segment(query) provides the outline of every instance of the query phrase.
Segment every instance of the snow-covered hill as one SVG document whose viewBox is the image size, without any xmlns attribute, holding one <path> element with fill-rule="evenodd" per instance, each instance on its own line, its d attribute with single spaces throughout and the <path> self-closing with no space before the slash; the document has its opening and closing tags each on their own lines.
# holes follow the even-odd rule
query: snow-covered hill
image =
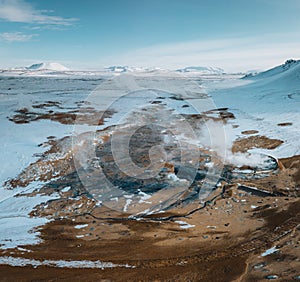
<svg viewBox="0 0 300 282">
<path fill-rule="evenodd" d="M 189 73 L 194 72 L 192 73 L 207 74 L 223 74 L 224 72 L 224 70 L 220 68 L 212 67 L 193 66 L 192 66 L 188 66 L 190 67 L 184 67 L 186 68 L 176 70 L 177 72 L 184 73 Z"/>
<path fill-rule="evenodd" d="M 239 122 L 239 126 L 235 131 L 238 137 L 242 131 L 251 129 L 257 130 L 260 134 L 272 138 L 283 140 L 284 144 L 277 149 L 270 152 L 277 157 L 285 157 L 300 154 L 299 138 L 300 118 L 299 106 L 300 104 L 300 61 L 288 60 L 283 64 L 271 69 L 253 76 L 247 76 L 241 79 L 208 85 L 207 89 L 209 93 L 218 107 L 228 107 L 234 114 Z M 286 124 L 289 126 L 278 126 L 281 124 Z"/>
<path fill-rule="evenodd" d="M 26 69 L 32 71 L 39 70 L 43 70 L 60 71 L 66 71 L 70 70 L 66 67 L 58 63 L 55 63 L 51 62 L 49 63 L 40 63 L 34 64 L 28 67 L 26 67 Z"/>
<path fill-rule="evenodd" d="M 283 64 L 275 67 L 266 71 L 258 73 L 259 74 L 250 74 L 245 76 L 244 79 L 248 79 L 256 81 L 263 81 L 264 84 L 267 84 L 271 82 L 274 83 L 284 84 L 292 86 L 296 84 L 299 85 L 300 81 L 300 60 L 295 60 L 292 59 L 288 60 Z"/>
</svg>

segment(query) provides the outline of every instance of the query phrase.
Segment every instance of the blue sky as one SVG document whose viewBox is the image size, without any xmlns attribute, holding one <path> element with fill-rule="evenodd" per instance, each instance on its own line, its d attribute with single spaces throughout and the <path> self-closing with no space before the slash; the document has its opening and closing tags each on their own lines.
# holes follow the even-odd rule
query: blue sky
<svg viewBox="0 0 300 282">
<path fill-rule="evenodd" d="M 125 65 L 172 68 L 177 68 L 192 65 L 221 67 L 230 71 L 243 71 L 253 69 L 263 69 L 282 63 L 289 58 L 300 59 L 300 0 L 294 0 L 140 0 L 0 0 L 0 68 L 27 65 L 42 61 L 58 62 L 75 69 L 95 69 L 112 65 Z"/>
</svg>

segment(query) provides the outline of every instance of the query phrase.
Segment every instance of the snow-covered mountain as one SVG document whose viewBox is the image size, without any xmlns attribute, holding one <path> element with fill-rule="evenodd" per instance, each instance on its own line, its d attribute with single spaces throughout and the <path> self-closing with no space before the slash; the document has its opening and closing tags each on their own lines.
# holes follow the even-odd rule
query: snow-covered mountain
<svg viewBox="0 0 300 282">
<path fill-rule="evenodd" d="M 223 74 L 224 72 L 224 70 L 220 68 L 214 67 L 210 67 L 194 66 L 190 66 L 188 67 L 184 67 L 186 68 L 176 70 L 177 72 L 184 73 L 189 73 L 194 72 L 192 73 L 207 74 Z"/>
<path fill-rule="evenodd" d="M 25 68 L 28 70 L 32 70 L 30 71 L 39 70 L 43 70 L 60 71 L 66 71 L 70 70 L 66 67 L 58 63 L 55 63 L 52 62 L 48 63 L 40 63 L 34 64 L 28 67 Z"/>
<path fill-rule="evenodd" d="M 96 75 L 113 76 L 122 74 L 149 75 L 164 75 L 177 76 L 181 74 L 188 76 L 193 76 L 197 77 L 201 75 L 215 75 L 220 76 L 226 74 L 223 69 L 215 67 L 211 67 L 191 66 L 176 70 L 166 69 L 158 67 L 145 67 L 127 66 L 117 65 L 111 66 L 97 70 L 89 71 L 85 70 L 81 71 L 77 70 L 71 70 L 61 64 L 52 62 L 43 62 L 34 64 L 30 66 L 24 67 L 20 67 L 0 70 L 1 75 L 27 75 L 31 76 L 66 75 Z"/>
</svg>

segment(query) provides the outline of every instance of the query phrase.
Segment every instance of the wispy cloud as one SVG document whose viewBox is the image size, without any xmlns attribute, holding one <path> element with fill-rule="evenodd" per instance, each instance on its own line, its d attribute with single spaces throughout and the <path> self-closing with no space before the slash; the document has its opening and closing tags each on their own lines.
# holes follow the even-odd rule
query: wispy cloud
<svg viewBox="0 0 300 282">
<path fill-rule="evenodd" d="M 23 0 L 0 0 L 0 19 L 11 22 L 27 23 L 51 25 L 56 25 L 69 26 L 73 24 L 78 19 L 72 18 L 66 18 L 58 16 L 48 15 L 53 11 L 42 10 L 38 10 L 34 8 L 31 4 Z"/>
<path fill-rule="evenodd" d="M 258 68 L 264 69 L 280 63 L 289 58 L 293 58 L 298 59 L 299 55 L 300 42 L 296 39 L 299 37 L 288 34 L 269 34 L 269 35 L 252 37 L 243 35 L 230 38 L 199 41 L 182 42 L 170 44 L 151 46 L 144 48 L 133 50 L 118 57 L 109 58 L 111 64 L 116 61 L 120 64 L 144 66 L 158 66 L 170 68 L 178 68 L 190 65 L 211 66 L 221 67 L 228 71 L 245 71 Z"/>
<path fill-rule="evenodd" d="M 34 37 L 38 35 L 34 34 L 26 34 L 19 32 L 6 32 L 4 33 L 0 33 L 0 39 L 1 41 L 12 42 L 24 42 L 29 41 Z"/>
</svg>

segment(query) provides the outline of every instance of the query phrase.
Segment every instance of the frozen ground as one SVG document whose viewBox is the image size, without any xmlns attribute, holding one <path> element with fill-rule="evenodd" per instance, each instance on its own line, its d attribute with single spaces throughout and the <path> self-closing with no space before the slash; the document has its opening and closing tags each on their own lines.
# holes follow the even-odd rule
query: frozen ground
<svg viewBox="0 0 300 282">
<path fill-rule="evenodd" d="M 53 136 L 57 139 L 71 135 L 74 129 L 72 124 L 64 124 L 47 119 L 26 123 L 16 124 L 8 119 L 18 110 L 25 108 L 32 111 L 34 105 L 40 105 L 49 101 L 60 103 L 48 108 L 60 112 L 70 111 L 78 108 L 92 91 L 106 79 L 112 76 L 111 72 L 105 73 L 76 73 L 65 70 L 58 71 L 40 70 L 14 70 L 3 72 L 0 78 L 0 127 L 2 131 L 0 142 L 2 149 L 0 153 L 0 187 L 0 248 L 11 248 L 21 245 L 37 243 L 37 233 L 33 232 L 34 227 L 45 224 L 47 220 L 43 218 L 30 217 L 29 214 L 36 205 L 59 196 L 55 194 L 46 196 L 37 195 L 30 197 L 20 195 L 40 187 L 41 183 L 37 182 L 32 183 L 27 187 L 10 190 L 4 189 L 4 182 L 15 177 L 30 164 L 36 161 L 40 154 L 46 151 L 50 146 L 38 146 L 47 141 L 49 136 Z M 253 149 L 252 152 L 263 152 L 278 158 L 289 157 L 300 153 L 299 131 L 300 125 L 300 81 L 299 62 L 290 62 L 274 70 L 257 76 L 242 79 L 238 76 L 219 73 L 211 75 L 200 75 L 190 70 L 183 73 L 197 83 L 192 82 L 194 89 L 193 97 L 182 97 L 193 104 L 197 99 L 197 91 L 203 92 L 202 88 L 197 89 L 196 84 L 204 88 L 218 108 L 228 108 L 236 117 L 226 125 L 229 145 L 237 138 L 245 137 L 241 132 L 249 130 L 257 130 L 254 134 L 282 140 L 283 144 L 273 150 Z M 111 119 L 107 119 L 104 126 L 113 125 L 129 110 L 126 104 L 116 103 L 117 112 Z M 175 95 L 177 86 L 182 82 L 176 79 L 180 75 L 156 69 L 155 74 L 159 74 L 172 80 Z M 190 109 L 182 107 L 184 102 L 174 102 L 168 104 L 183 114 L 191 114 Z M 147 77 L 152 77 L 154 71 L 149 71 L 144 79 L 139 72 L 139 78 L 142 84 L 147 84 Z M 158 84 L 161 91 L 168 90 L 160 82 L 151 85 L 154 89 Z M 178 221 L 182 229 L 193 227 L 182 221 Z M 111 99 L 112 89 L 108 89 L 105 103 Z M 88 126 L 83 126 L 81 130 L 86 130 Z M 183 80 L 188 85 L 189 80 Z M 277 124 L 285 124 L 283 127 Z"/>
<path fill-rule="evenodd" d="M 33 123 L 17 124 L 8 120 L 8 119 L 16 110 L 24 108 L 32 109 L 32 105 L 39 104 L 49 101 L 55 101 L 63 104 L 63 109 L 56 108 L 55 111 L 63 111 L 77 107 L 76 103 L 85 99 L 86 95 L 98 85 L 101 80 L 100 78 L 82 79 L 65 79 L 52 77 L 39 79 L 35 77 L 0 77 L 0 123 L 1 133 L 0 142 L 2 149 L 0 152 L 1 163 L 0 168 L 0 181 L 1 185 L 0 198 L 0 221 L 1 225 L 0 238 L 0 246 L 7 248 L 15 247 L 18 245 L 35 243 L 36 239 L 35 233 L 30 231 L 35 227 L 44 224 L 47 220 L 43 218 L 35 218 L 29 217 L 29 214 L 36 205 L 56 197 L 45 197 L 37 196 L 29 198 L 25 196 L 16 196 L 23 193 L 28 193 L 39 187 L 41 183 L 35 183 L 29 187 L 7 190 L 3 188 L 4 182 L 9 179 L 15 177 L 30 164 L 36 161 L 41 153 L 49 148 L 38 145 L 47 141 L 47 137 L 52 136 L 56 138 L 61 138 L 72 134 L 73 126 L 45 120 Z"/>
</svg>

